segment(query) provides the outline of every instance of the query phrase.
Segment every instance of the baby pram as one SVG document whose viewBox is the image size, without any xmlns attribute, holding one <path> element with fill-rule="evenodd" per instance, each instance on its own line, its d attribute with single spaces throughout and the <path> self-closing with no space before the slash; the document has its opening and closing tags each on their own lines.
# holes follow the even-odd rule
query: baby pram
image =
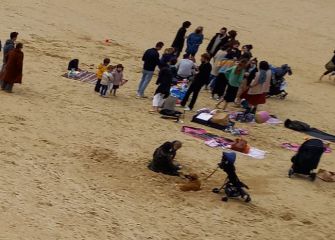
<svg viewBox="0 0 335 240">
<path fill-rule="evenodd" d="M 316 173 L 312 171 L 317 168 L 321 157 L 324 151 L 324 145 L 322 141 L 318 139 L 311 139 L 304 142 L 299 149 L 298 153 L 294 156 L 291 158 L 292 165 L 288 173 L 288 176 L 291 177 L 295 174 L 299 174 L 308 175 L 312 181 L 314 181 L 316 177 Z"/>
<path fill-rule="evenodd" d="M 272 72 L 272 77 L 271 81 L 270 92 L 268 93 L 268 97 L 277 96 L 281 98 L 281 99 L 285 99 L 285 98 L 288 94 L 285 90 L 287 84 L 284 77 L 285 77 L 286 74 L 291 75 L 292 75 L 292 71 L 290 66 L 287 64 L 285 64 L 280 67 L 273 67 L 271 68 Z"/>
<path fill-rule="evenodd" d="M 232 152 L 228 153 L 224 152 L 222 158 L 221 162 L 219 163 L 219 167 L 224 170 L 227 174 L 228 175 L 223 185 L 219 188 L 214 188 L 212 191 L 215 193 L 220 193 L 222 189 L 223 190 L 226 196 L 222 197 L 222 201 L 228 201 L 229 198 L 237 198 L 241 197 L 246 202 L 250 202 L 251 198 L 249 194 L 244 190 L 244 188 L 249 189 L 247 185 L 240 181 L 237 175 L 236 174 L 236 170 L 234 164 L 234 163 L 236 159 L 236 153 Z"/>
</svg>

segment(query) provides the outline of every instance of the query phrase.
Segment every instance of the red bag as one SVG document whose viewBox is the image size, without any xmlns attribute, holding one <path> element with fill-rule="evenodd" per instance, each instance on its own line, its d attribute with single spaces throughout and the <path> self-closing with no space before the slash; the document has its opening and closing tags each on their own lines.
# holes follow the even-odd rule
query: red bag
<svg viewBox="0 0 335 240">
<path fill-rule="evenodd" d="M 235 151 L 237 151 L 243 153 L 248 154 L 250 150 L 250 146 L 248 145 L 246 140 L 242 139 L 236 139 L 234 143 L 231 145 L 231 149 Z"/>
</svg>

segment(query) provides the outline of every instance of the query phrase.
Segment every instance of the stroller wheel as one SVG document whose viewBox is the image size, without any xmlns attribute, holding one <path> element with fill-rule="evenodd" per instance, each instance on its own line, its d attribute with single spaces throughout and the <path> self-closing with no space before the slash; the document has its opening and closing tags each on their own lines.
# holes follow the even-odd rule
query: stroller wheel
<svg viewBox="0 0 335 240">
<path fill-rule="evenodd" d="M 247 202 L 247 203 L 251 201 L 251 199 L 249 195 L 248 195 L 246 199 L 245 198 L 245 202 Z"/>
<path fill-rule="evenodd" d="M 217 194 L 221 191 L 220 190 L 219 188 L 216 188 L 212 189 L 213 194 L 214 193 L 218 193 Z"/>
<path fill-rule="evenodd" d="M 316 173 L 311 173 L 310 176 L 311 181 L 315 181 L 316 177 Z"/>
<path fill-rule="evenodd" d="M 291 178 L 294 173 L 294 171 L 291 167 L 288 172 L 288 177 Z"/>
<path fill-rule="evenodd" d="M 225 202 L 229 201 L 228 200 L 228 197 L 222 197 L 222 199 L 221 200 Z"/>
<path fill-rule="evenodd" d="M 284 100 L 288 94 L 289 93 L 285 93 L 281 95 L 280 98 L 280 99 Z"/>
</svg>

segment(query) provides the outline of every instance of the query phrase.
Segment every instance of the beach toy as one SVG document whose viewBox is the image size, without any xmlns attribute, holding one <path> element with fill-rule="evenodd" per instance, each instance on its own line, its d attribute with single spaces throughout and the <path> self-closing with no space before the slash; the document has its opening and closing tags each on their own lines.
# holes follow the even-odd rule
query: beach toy
<svg viewBox="0 0 335 240">
<path fill-rule="evenodd" d="M 255 115 L 255 119 L 256 123 L 260 123 L 259 124 L 267 122 L 270 118 L 270 116 L 268 112 L 264 111 L 259 111 L 261 112 L 257 112 Z"/>
</svg>

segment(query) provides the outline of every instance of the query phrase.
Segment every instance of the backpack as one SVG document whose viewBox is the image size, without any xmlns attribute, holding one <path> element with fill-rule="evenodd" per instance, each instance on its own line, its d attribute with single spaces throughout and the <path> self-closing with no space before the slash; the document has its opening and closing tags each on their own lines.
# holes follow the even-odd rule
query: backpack
<svg viewBox="0 0 335 240">
<path fill-rule="evenodd" d="M 302 131 L 309 131 L 311 129 L 310 125 L 309 125 L 306 123 L 299 121 L 293 121 L 289 119 L 287 119 L 284 124 L 286 128 L 292 129 L 292 130 L 304 132 Z"/>
</svg>

